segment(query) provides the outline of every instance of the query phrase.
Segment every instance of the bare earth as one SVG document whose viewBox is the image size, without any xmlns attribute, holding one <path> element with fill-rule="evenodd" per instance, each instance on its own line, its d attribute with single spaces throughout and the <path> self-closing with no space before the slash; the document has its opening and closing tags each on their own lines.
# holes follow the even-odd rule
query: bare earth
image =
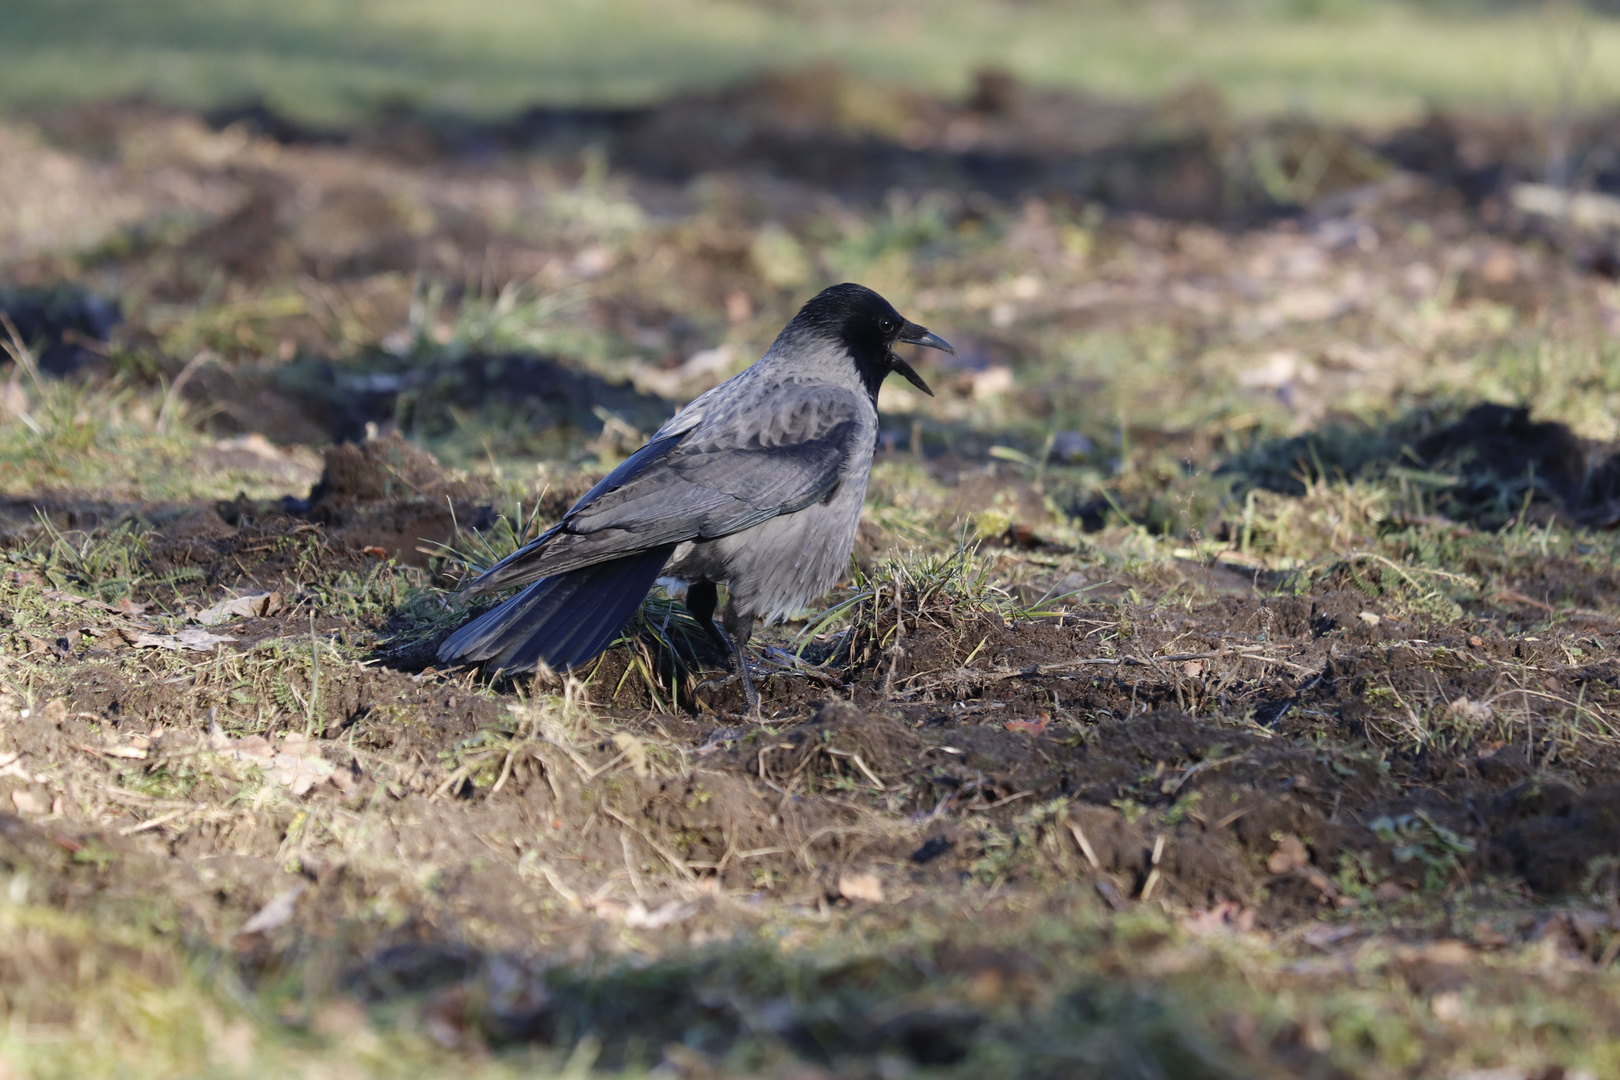
<svg viewBox="0 0 1620 1080">
<path fill-rule="evenodd" d="M 39 114 L 0 122 L 0 246 L 18 352 L 0 407 L 0 1075 L 444 1075 L 1316 1077 L 1601 1077 L 1620 1073 L 1620 548 L 1615 226 L 1558 216 L 1530 183 L 1537 127 L 1519 118 L 1448 118 L 1399 134 L 1234 124 L 1197 94 L 1144 108 L 1041 94 L 991 76 L 967 104 L 853 91 L 836 72 L 815 72 L 632 114 L 538 115 L 482 129 L 404 116 L 361 133 L 303 132 L 260 114 L 204 120 L 139 104 Z M 454 584 L 563 508 L 681 402 L 748 361 L 819 282 L 861 279 L 959 346 L 960 364 L 924 370 L 939 397 L 886 388 L 884 441 L 851 577 L 821 610 L 757 638 L 763 726 L 679 608 L 657 598 L 600 664 L 564 682 L 496 682 L 431 666 L 434 644 L 459 621 Z M 1612 119 L 1577 124 L 1575 146 L 1613 146 Z M 98 324 L 82 289 L 120 301 L 123 322 Z"/>
</svg>

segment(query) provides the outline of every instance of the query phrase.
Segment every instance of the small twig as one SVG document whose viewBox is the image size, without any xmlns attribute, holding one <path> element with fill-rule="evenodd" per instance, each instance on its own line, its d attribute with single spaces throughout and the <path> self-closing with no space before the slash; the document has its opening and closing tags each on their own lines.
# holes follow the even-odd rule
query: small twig
<svg viewBox="0 0 1620 1080">
<path fill-rule="evenodd" d="M 315 613 L 312 607 L 310 614 L 310 636 L 312 664 L 310 696 L 308 703 L 308 716 L 305 733 L 306 738 L 314 737 L 319 695 L 319 679 L 320 671 L 318 641 L 316 636 Z"/>
<path fill-rule="evenodd" d="M 688 882 L 696 882 L 696 876 L 686 862 L 654 840 L 641 829 L 610 806 L 604 804 L 602 810 L 633 832 L 658 854 Z"/>
<path fill-rule="evenodd" d="M 1229 813 L 1217 821 L 1214 827 L 1216 831 L 1226 828 L 1237 820 L 1256 809 L 1257 805 L 1247 805 Z"/>
<path fill-rule="evenodd" d="M 175 810 L 132 826 L 121 829 L 118 835 L 129 836 L 160 827 L 175 819 L 196 811 L 199 807 L 188 807 Z"/>
<path fill-rule="evenodd" d="M 647 896 L 646 889 L 636 868 L 630 841 L 628 834 L 620 832 L 621 848 L 625 865 L 632 887 L 638 898 L 645 900 Z"/>
<path fill-rule="evenodd" d="M 500 773 L 496 782 L 492 787 L 490 792 L 492 795 L 500 792 L 511 774 L 514 760 L 516 755 L 514 751 L 510 749 L 506 753 Z"/>
<path fill-rule="evenodd" d="M 569 905 L 577 911 L 583 911 L 585 906 L 577 893 L 566 885 L 552 867 L 546 863 L 539 863 L 538 868 L 556 893 L 562 897 Z"/>
<path fill-rule="evenodd" d="M 1034 791 L 1023 791 L 979 807 L 965 807 L 964 809 L 981 812 L 986 812 L 1008 804 L 1014 801 L 1033 795 Z"/>
<path fill-rule="evenodd" d="M 1143 902 L 1149 900 L 1151 895 L 1161 878 L 1159 867 L 1165 845 L 1165 836 L 1161 833 L 1156 839 L 1151 858 L 1151 870 L 1143 886 L 1140 898 Z"/>
<path fill-rule="evenodd" d="M 34 358 L 8 313 L 0 311 L 0 324 L 6 331 L 10 341 L 4 349 L 11 354 L 18 367 L 27 374 L 38 392 L 43 396 L 45 390 Z"/>
<path fill-rule="evenodd" d="M 1100 872 L 1102 868 L 1099 859 L 1079 824 L 1071 819 L 1067 824 L 1079 847 L 1094 871 Z"/>
<path fill-rule="evenodd" d="M 44 391 L 36 365 L 30 351 L 22 340 L 14 324 L 7 313 L 0 311 L 0 323 L 7 331 L 10 341 L 3 345 L 4 350 L 12 356 L 19 369 L 27 373 L 34 384 L 37 392 L 43 397 Z M 44 429 L 33 417 L 25 407 L 15 415 L 36 435 L 44 435 Z"/>
<path fill-rule="evenodd" d="M 464 781 L 470 773 L 473 766 L 469 763 L 451 773 L 435 790 L 430 798 L 437 798 L 441 797 Z"/>
<path fill-rule="evenodd" d="M 148 756 L 148 751 L 132 747 L 108 747 L 100 748 L 91 746 L 87 744 L 76 744 L 79 750 L 100 757 L 109 757 L 136 760 L 145 760 Z"/>
<path fill-rule="evenodd" d="M 160 435 L 165 434 L 180 391 L 202 365 L 219 360 L 218 355 L 210 350 L 203 350 L 187 362 L 165 393 L 164 399 L 154 426 L 155 432 Z"/>
<path fill-rule="evenodd" d="M 886 786 L 865 763 L 858 753 L 829 748 L 826 752 L 832 756 L 849 758 L 871 781 L 878 790 L 889 790 Z"/>
</svg>

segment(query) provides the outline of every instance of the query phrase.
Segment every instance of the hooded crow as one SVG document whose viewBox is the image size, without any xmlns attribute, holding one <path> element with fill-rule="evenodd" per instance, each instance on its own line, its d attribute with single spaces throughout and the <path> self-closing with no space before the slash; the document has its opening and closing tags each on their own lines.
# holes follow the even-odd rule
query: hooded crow
<svg viewBox="0 0 1620 1080">
<path fill-rule="evenodd" d="M 743 652 L 757 618 L 773 623 L 798 611 L 835 584 L 851 556 L 878 435 L 877 395 L 883 379 L 894 371 L 931 396 L 921 376 L 891 350 L 900 342 L 956 352 L 945 340 L 900 316 L 888 302 L 869 288 L 849 283 L 829 287 L 806 303 L 762 357 L 747 369 L 695 399 L 574 504 L 559 523 L 470 582 L 463 595 L 476 596 L 518 585 L 523 591 L 464 625 L 442 643 L 436 656 L 444 663 L 484 663 L 492 671 L 517 674 L 543 663 L 560 672 L 593 660 L 620 632 L 657 581 L 686 586 L 685 606 L 735 664 L 752 715 L 760 708 Z M 723 619 L 715 621 L 719 585 L 728 591 Z"/>
</svg>

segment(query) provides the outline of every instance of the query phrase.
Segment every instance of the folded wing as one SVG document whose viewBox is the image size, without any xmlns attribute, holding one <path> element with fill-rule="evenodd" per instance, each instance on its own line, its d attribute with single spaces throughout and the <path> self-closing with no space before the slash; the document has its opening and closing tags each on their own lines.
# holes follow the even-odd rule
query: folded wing
<svg viewBox="0 0 1620 1080">
<path fill-rule="evenodd" d="M 746 409 L 708 416 L 689 431 L 660 433 L 582 498 L 556 527 L 492 568 L 470 586 L 477 594 L 527 582 L 634 553 L 698 539 L 713 539 L 740 531 L 780 514 L 795 512 L 831 494 L 862 434 L 861 403 L 852 393 L 827 387 L 786 384 Z"/>
</svg>

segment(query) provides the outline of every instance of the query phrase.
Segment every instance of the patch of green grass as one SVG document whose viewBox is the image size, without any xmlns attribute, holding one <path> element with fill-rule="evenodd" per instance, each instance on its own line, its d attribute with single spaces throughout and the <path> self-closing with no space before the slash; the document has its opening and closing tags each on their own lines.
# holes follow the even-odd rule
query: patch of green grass
<svg viewBox="0 0 1620 1080">
<path fill-rule="evenodd" d="M 974 625 L 981 616 L 1018 615 L 1018 606 L 992 574 L 994 560 L 981 555 L 978 544 L 962 529 L 953 548 L 917 551 L 881 560 L 870 573 L 854 565 L 846 595 L 827 608 L 810 616 L 797 637 L 800 655 L 812 650 L 824 659 L 839 655 L 859 664 L 901 643 L 909 627 L 914 633 L 924 622 L 941 630 Z"/>
<path fill-rule="evenodd" d="M 0 488 L 13 493 L 38 493 L 56 490 L 91 492 L 108 501 L 174 501 L 228 499 L 240 493 L 267 500 L 285 494 L 285 479 L 215 462 L 211 468 L 204 462 L 214 443 L 187 418 L 184 400 L 161 390 L 136 390 L 116 379 L 105 385 L 70 379 L 45 379 L 31 383 L 16 383 L 25 402 L 26 419 L 0 423 Z"/>
</svg>

